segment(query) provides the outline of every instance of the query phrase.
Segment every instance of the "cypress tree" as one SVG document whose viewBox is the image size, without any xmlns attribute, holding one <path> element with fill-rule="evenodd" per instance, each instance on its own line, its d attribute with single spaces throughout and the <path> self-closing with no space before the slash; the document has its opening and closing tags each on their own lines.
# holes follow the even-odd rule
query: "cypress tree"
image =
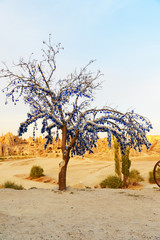
<svg viewBox="0 0 160 240">
<path fill-rule="evenodd" d="M 115 172 L 119 177 L 122 181 L 121 166 L 120 151 L 120 147 L 119 143 L 118 143 L 116 138 L 114 138 L 114 153 L 115 167 Z"/>
<path fill-rule="evenodd" d="M 123 187 L 127 187 L 127 182 L 129 174 L 129 170 L 131 165 L 131 160 L 129 158 L 130 149 L 128 146 L 127 148 L 124 155 L 122 155 L 122 166 L 123 182 Z"/>
</svg>

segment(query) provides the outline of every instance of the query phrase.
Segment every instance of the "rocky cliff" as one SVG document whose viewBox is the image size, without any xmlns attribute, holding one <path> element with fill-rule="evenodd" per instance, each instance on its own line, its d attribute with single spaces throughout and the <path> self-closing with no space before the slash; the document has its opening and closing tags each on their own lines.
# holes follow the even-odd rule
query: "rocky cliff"
<svg viewBox="0 0 160 240">
<path fill-rule="evenodd" d="M 5 135 L 0 137 L 0 156 L 16 156 L 14 155 L 23 156 L 48 156 L 48 154 L 60 154 L 61 152 L 60 147 L 61 149 L 61 140 L 55 141 L 55 139 L 53 140 L 53 144 L 48 145 L 46 150 L 44 150 L 44 148 L 45 138 L 39 137 L 38 136 L 34 142 L 32 136 L 27 139 L 23 139 L 17 136 L 15 136 L 11 133 L 10 132 Z M 113 158 L 113 155 L 114 151 L 113 147 L 109 148 L 108 145 L 107 138 L 99 138 L 97 144 L 97 148 L 94 148 L 94 154 L 90 154 L 86 153 L 85 156 L 87 157 L 104 158 L 106 157 Z M 144 146 L 141 153 L 137 152 L 138 151 L 131 150 L 130 156 L 134 157 L 137 156 L 142 156 L 143 154 L 148 155 L 159 154 L 160 157 L 160 136 L 148 136 L 148 138 L 152 145 L 151 146 L 149 150 L 147 150 Z"/>
</svg>

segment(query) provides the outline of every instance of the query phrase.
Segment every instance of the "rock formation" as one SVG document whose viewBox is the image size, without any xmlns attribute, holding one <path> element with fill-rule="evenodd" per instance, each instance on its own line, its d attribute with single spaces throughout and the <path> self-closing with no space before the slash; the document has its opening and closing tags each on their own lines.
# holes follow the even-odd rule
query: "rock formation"
<svg viewBox="0 0 160 240">
<path fill-rule="evenodd" d="M 45 157 L 47 156 L 51 156 L 52 153 L 54 158 L 54 154 L 60 156 L 61 152 L 61 139 L 55 140 L 55 138 L 53 139 L 53 143 L 48 145 L 46 149 L 47 150 L 44 150 L 44 146 L 46 139 L 38 136 L 34 142 L 32 137 L 30 137 L 26 140 L 14 135 L 12 133 L 8 133 L 5 135 L 0 137 L 0 156 L 18 155 L 19 156 L 41 156 Z M 108 157 L 113 158 L 114 149 L 108 147 L 108 143 L 107 138 L 99 138 L 97 142 L 97 148 L 93 148 L 94 154 L 90 154 L 86 153 L 85 156 L 88 157 L 94 157 L 98 159 L 100 159 Z M 138 151 L 131 150 L 130 157 L 138 156 L 145 153 L 147 154 L 160 153 L 160 136 L 148 136 L 149 141 L 153 144 L 152 145 L 149 150 L 146 150 L 146 148 L 143 148 L 142 153 L 136 152 Z"/>
</svg>

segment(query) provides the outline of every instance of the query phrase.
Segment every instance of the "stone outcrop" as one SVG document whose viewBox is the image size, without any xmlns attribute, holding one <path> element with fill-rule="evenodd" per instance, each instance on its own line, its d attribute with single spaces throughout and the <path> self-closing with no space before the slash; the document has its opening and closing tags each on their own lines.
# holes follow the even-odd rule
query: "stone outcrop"
<svg viewBox="0 0 160 240">
<path fill-rule="evenodd" d="M 8 133 L 5 135 L 0 137 L 0 156 L 18 155 L 19 156 L 31 156 L 29 155 L 36 156 L 51 156 L 51 154 L 56 156 L 56 154 L 61 154 L 61 139 L 55 140 L 55 138 L 53 139 L 53 143 L 48 145 L 46 149 L 47 150 L 44 150 L 44 146 L 46 139 L 42 137 L 37 137 L 35 141 L 34 142 L 32 137 L 30 137 L 26 140 L 13 135 L 12 133 Z M 86 153 L 85 156 L 88 157 L 94 157 L 98 159 L 109 157 L 113 160 L 114 149 L 108 147 L 108 143 L 107 138 L 99 138 L 97 142 L 97 148 L 93 148 L 94 154 L 90 154 Z M 148 151 L 145 147 L 144 147 L 141 154 L 137 151 L 131 150 L 130 155 L 131 157 L 138 156 L 145 153 L 148 154 L 156 153 L 160 154 L 160 136 L 148 136 L 149 141 L 153 144 L 152 145 Z"/>
<path fill-rule="evenodd" d="M 0 138 L 0 156 L 2 156 L 17 155 L 19 152 L 20 151 L 16 149 L 17 146 L 21 144 L 25 144 L 26 140 L 22 140 L 22 138 L 17 137 L 19 136 L 15 136 L 11 133 L 9 131 L 8 133 L 3 136 L 3 134 Z"/>
<path fill-rule="evenodd" d="M 4 141 L 6 145 L 10 146 L 14 146 L 15 144 L 14 138 L 13 134 L 9 132 L 9 134 L 8 132 L 5 136 L 5 141 Z"/>
<path fill-rule="evenodd" d="M 3 149 L 1 141 L 0 144 L 0 156 L 3 156 Z"/>
<path fill-rule="evenodd" d="M 0 143 L 0 156 L 6 156 L 10 155 L 12 151 L 11 147 L 4 143 Z"/>
</svg>

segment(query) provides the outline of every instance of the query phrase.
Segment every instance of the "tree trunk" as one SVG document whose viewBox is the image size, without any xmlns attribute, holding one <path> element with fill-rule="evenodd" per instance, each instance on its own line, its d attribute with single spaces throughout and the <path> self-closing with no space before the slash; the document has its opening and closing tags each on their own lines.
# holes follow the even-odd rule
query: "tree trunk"
<svg viewBox="0 0 160 240">
<path fill-rule="evenodd" d="M 64 124 L 62 128 L 62 148 L 61 146 L 62 151 L 62 155 L 63 159 L 62 162 L 59 163 L 59 177 L 58 182 L 59 186 L 59 190 L 64 191 L 62 190 L 66 190 L 66 177 L 67 167 L 69 160 L 70 156 L 69 158 L 69 152 L 70 151 L 66 150 L 66 145 L 67 129 L 66 124 Z"/>
<path fill-rule="evenodd" d="M 71 141 L 67 148 L 66 146 L 67 130 L 66 124 L 64 124 L 62 128 L 62 152 L 63 160 L 64 161 L 60 162 L 59 167 L 60 168 L 59 171 L 59 177 L 58 182 L 59 186 L 59 190 L 64 191 L 62 190 L 66 190 L 66 177 L 67 167 L 70 157 L 70 152 L 72 147 L 73 147 L 79 133 L 79 131 L 78 129 L 75 133 L 75 135 L 71 140 Z"/>
<path fill-rule="evenodd" d="M 64 161 L 60 162 L 59 167 L 60 168 L 59 171 L 59 181 L 58 179 L 59 186 L 59 190 L 64 191 L 62 190 L 66 190 L 66 177 L 67 167 L 70 157 L 70 152 L 69 150 L 65 150 L 63 153 L 63 160 Z"/>
<path fill-rule="evenodd" d="M 63 160 L 59 165 L 60 166 L 59 177 L 59 182 L 58 180 L 59 186 L 59 190 L 64 191 L 62 190 L 66 190 L 66 177 L 67 167 L 69 159 L 68 160 L 68 161 Z"/>
<path fill-rule="evenodd" d="M 125 176 L 124 174 L 123 179 L 123 186 L 124 188 L 128 188 L 128 184 L 127 179 L 128 181 L 128 176 Z"/>
</svg>

